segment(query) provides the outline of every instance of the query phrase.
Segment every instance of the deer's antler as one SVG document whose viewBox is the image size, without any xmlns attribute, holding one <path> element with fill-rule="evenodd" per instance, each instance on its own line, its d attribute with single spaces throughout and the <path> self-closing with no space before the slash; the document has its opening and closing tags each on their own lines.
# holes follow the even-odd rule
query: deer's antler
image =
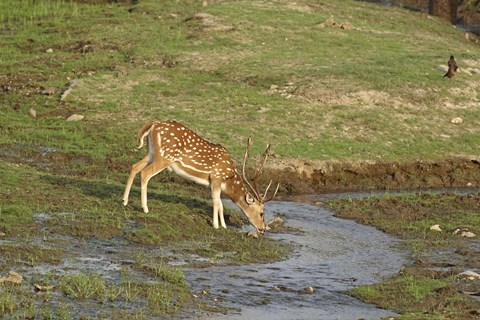
<svg viewBox="0 0 480 320">
<path fill-rule="evenodd" d="M 267 160 L 270 155 L 270 144 L 267 144 L 267 147 L 265 151 L 263 160 L 261 164 L 255 171 L 255 173 L 252 179 L 253 187 L 250 183 L 248 178 L 246 177 L 245 172 L 246 162 L 249 155 L 249 149 L 252 143 L 251 136 L 247 140 L 246 148 L 243 159 L 242 173 L 242 177 L 245 183 L 251 191 L 255 197 L 260 203 L 264 203 L 270 201 L 274 198 L 278 191 L 280 185 L 278 184 L 275 191 L 272 196 L 267 199 L 266 197 L 269 189 L 272 183 L 272 181 L 269 183 L 263 195 L 259 192 L 257 185 L 257 179 L 261 174 L 265 164 Z"/>
</svg>

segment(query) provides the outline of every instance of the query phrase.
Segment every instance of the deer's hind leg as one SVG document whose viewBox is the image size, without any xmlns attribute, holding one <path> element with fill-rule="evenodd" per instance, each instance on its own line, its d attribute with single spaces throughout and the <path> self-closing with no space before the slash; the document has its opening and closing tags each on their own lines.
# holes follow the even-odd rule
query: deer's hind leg
<svg viewBox="0 0 480 320">
<path fill-rule="evenodd" d="M 150 179 L 157 174 L 167 167 L 172 164 L 172 161 L 166 159 L 158 155 L 152 163 L 151 163 L 142 170 L 141 171 L 141 199 L 142 207 L 145 213 L 149 212 L 147 204 L 147 186 Z"/>
<path fill-rule="evenodd" d="M 148 154 L 143 158 L 143 159 L 133 165 L 130 172 L 129 178 L 128 178 L 126 186 L 123 197 L 123 204 L 125 207 L 128 203 L 129 194 L 135 177 L 137 173 L 141 171 L 148 165 L 149 161 L 150 158 Z"/>
</svg>

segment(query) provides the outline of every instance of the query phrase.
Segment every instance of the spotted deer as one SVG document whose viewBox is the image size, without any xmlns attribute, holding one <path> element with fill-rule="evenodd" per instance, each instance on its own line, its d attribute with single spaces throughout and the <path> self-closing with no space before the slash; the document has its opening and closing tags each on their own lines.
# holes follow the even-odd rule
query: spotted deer
<svg viewBox="0 0 480 320">
<path fill-rule="evenodd" d="M 248 139 L 243 159 L 242 173 L 240 175 L 225 148 L 218 144 L 213 144 L 198 135 L 180 123 L 173 121 L 153 121 L 145 125 L 139 130 L 137 138 L 137 149 L 143 147 L 145 137 L 147 137 L 148 149 L 147 155 L 141 160 L 133 165 L 129 176 L 123 198 L 123 205 L 127 205 L 131 187 L 137 173 L 141 172 L 141 202 L 144 212 L 148 214 L 147 197 L 147 184 L 151 178 L 166 168 L 187 179 L 206 186 L 210 186 L 213 202 L 213 228 L 219 228 L 219 217 L 222 228 L 226 228 L 223 212 L 223 206 L 220 196 L 223 191 L 243 212 L 248 217 L 249 221 L 260 233 L 264 233 L 266 229 L 264 218 L 264 204 L 274 198 L 279 188 L 279 184 L 268 199 L 267 194 L 272 182 L 268 184 L 264 194 L 259 193 L 257 186 L 257 180 L 269 156 L 270 147 L 268 144 L 262 162 L 256 170 L 251 184 L 245 174 L 245 167 L 252 141 Z"/>
</svg>

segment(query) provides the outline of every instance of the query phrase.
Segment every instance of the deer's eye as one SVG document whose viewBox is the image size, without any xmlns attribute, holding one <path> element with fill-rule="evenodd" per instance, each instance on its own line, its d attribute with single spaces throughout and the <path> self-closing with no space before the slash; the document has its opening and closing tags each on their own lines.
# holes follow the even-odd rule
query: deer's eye
<svg viewBox="0 0 480 320">
<path fill-rule="evenodd" d="M 260 212 L 260 217 L 263 218 L 264 216 L 264 212 Z"/>
</svg>

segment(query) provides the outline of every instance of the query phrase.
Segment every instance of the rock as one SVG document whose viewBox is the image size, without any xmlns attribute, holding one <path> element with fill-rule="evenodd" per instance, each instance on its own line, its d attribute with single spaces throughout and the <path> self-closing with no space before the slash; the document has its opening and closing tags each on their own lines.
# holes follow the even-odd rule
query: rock
<svg viewBox="0 0 480 320">
<path fill-rule="evenodd" d="M 5 237 L 6 235 L 6 233 L 2 232 L 0 232 L 0 237 Z"/>
<path fill-rule="evenodd" d="M 470 280 L 480 280 L 480 274 L 477 273 L 472 271 L 466 271 L 459 273 L 457 276 L 461 278 L 464 278 Z"/>
<path fill-rule="evenodd" d="M 7 282 L 9 282 L 19 284 L 23 281 L 23 277 L 17 273 L 13 271 L 10 271 L 8 277 L 0 277 L 0 283 Z"/>
<path fill-rule="evenodd" d="M 457 117 L 453 118 L 450 122 L 453 124 L 461 124 L 463 123 L 463 119 L 460 117 Z"/>
<path fill-rule="evenodd" d="M 42 95 L 52 95 L 56 93 L 57 89 L 56 87 L 47 87 L 49 88 L 44 88 L 41 92 Z"/>
<path fill-rule="evenodd" d="M 453 235 L 458 235 L 462 237 L 471 238 L 476 237 L 476 234 L 475 234 L 467 229 L 466 228 L 462 229 L 458 228 L 453 232 Z"/>
<path fill-rule="evenodd" d="M 436 224 L 434 225 L 432 225 L 429 229 L 433 231 L 442 232 L 442 228 L 441 230 L 440 225 Z"/>
<path fill-rule="evenodd" d="M 318 27 L 323 28 L 328 27 L 332 27 L 337 25 L 338 24 L 334 21 L 332 20 L 328 20 L 324 22 L 319 24 Z"/>
<path fill-rule="evenodd" d="M 251 238 L 258 239 L 259 237 L 258 233 L 254 231 L 249 231 L 246 235 L 246 236 Z"/>
<path fill-rule="evenodd" d="M 278 85 L 272 84 L 271 84 L 269 89 L 273 91 L 273 90 L 277 90 L 278 89 Z"/>
<path fill-rule="evenodd" d="M 35 109 L 31 108 L 30 108 L 29 112 L 29 116 L 35 119 L 37 118 L 37 113 Z"/>
<path fill-rule="evenodd" d="M 310 286 L 305 288 L 305 292 L 309 293 L 313 293 L 314 291 L 313 287 Z"/>
<path fill-rule="evenodd" d="M 73 114 L 67 118 L 66 121 L 79 121 L 84 119 L 84 116 L 83 115 Z"/>
<path fill-rule="evenodd" d="M 340 26 L 340 29 L 348 30 L 352 30 L 354 29 L 352 24 L 348 22 L 344 23 L 343 22 Z"/>
<path fill-rule="evenodd" d="M 53 50 L 54 49 L 50 48 L 46 50 L 46 53 L 53 53 Z"/>
<path fill-rule="evenodd" d="M 277 216 L 267 223 L 267 226 L 271 229 L 276 229 L 282 227 L 284 224 L 284 220 L 281 218 Z"/>
<path fill-rule="evenodd" d="M 60 99 L 60 101 L 64 101 L 71 92 L 76 85 L 78 81 L 79 80 L 75 79 L 70 82 L 69 86 L 63 93 Z"/>
<path fill-rule="evenodd" d="M 474 67 L 466 69 L 468 70 L 473 74 L 480 74 L 480 69 L 478 68 L 472 68 Z"/>
<path fill-rule="evenodd" d="M 444 65 L 440 65 L 435 68 L 439 71 L 443 72 L 444 73 L 448 71 L 448 66 Z"/>
</svg>

